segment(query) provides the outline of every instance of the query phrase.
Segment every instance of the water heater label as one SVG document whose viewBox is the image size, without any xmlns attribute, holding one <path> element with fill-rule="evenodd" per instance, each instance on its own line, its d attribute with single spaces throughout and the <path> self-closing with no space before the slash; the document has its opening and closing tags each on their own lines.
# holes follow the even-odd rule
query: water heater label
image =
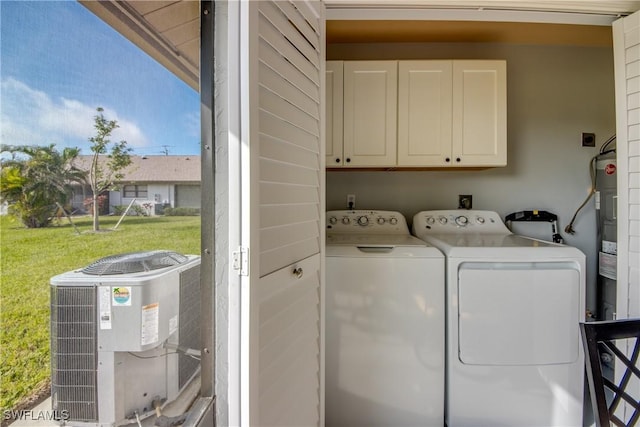
<svg viewBox="0 0 640 427">
<path fill-rule="evenodd" d="M 602 243 L 602 252 L 610 254 L 617 255 L 617 242 L 607 241 L 603 240 Z"/>
<path fill-rule="evenodd" d="M 617 270 L 616 255 L 606 254 L 608 253 L 599 252 L 599 275 L 603 276 L 613 280 L 617 280 Z"/>
<path fill-rule="evenodd" d="M 159 340 L 159 303 L 154 303 L 142 307 L 141 341 L 141 345 L 153 344 Z"/>
</svg>

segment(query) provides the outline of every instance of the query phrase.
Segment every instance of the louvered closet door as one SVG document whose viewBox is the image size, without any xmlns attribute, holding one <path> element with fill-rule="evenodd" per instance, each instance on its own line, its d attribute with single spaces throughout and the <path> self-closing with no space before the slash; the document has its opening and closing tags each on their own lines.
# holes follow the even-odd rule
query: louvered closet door
<svg viewBox="0 0 640 427">
<path fill-rule="evenodd" d="M 321 421 L 321 316 L 320 298 L 323 202 L 324 198 L 324 151 L 322 147 L 324 135 L 324 5 L 319 1 L 250 1 L 246 3 L 249 39 L 247 52 L 249 115 L 247 124 L 250 161 L 248 188 L 243 186 L 243 191 L 249 191 L 249 252 L 250 320 L 248 334 L 248 374 L 249 424 L 253 426 L 318 426 Z"/>
<path fill-rule="evenodd" d="M 613 29 L 616 98 L 616 115 L 618 194 L 617 225 L 618 239 L 617 254 L 617 318 L 629 318 L 640 317 L 640 10 L 631 15 L 614 22 Z M 616 410 L 616 415 L 627 421 L 634 410 L 630 405 L 620 404 Z M 626 391 L 636 398 L 640 395 L 640 381 L 632 381 Z M 627 355 L 631 357 L 632 345 L 627 342 Z M 616 369 L 616 380 L 620 381 L 621 369 Z"/>
</svg>

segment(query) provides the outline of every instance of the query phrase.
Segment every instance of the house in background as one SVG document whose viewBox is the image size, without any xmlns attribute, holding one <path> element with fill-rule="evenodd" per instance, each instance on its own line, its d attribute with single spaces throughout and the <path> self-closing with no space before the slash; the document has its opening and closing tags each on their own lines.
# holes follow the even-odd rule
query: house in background
<svg viewBox="0 0 640 427">
<path fill-rule="evenodd" d="M 201 167 L 200 156 L 157 155 L 159 156 L 131 156 L 132 164 L 124 170 L 124 177 L 113 190 L 108 192 L 108 201 L 104 207 L 103 214 L 114 213 L 117 206 L 128 206 L 135 198 L 135 203 L 141 206 L 154 206 L 146 210 L 152 215 L 162 213 L 164 207 L 177 207 L 200 208 L 201 174 Z M 83 187 L 77 186 L 71 203 L 73 212 L 86 212 L 85 201 L 92 196 L 90 188 L 88 184 Z M 92 156 L 79 156 L 79 165 L 80 169 L 89 170 Z"/>
</svg>

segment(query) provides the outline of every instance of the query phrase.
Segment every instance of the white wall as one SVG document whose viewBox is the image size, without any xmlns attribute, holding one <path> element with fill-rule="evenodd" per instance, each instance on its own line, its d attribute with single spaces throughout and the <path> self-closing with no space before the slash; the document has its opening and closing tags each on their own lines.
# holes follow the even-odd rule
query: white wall
<svg viewBox="0 0 640 427">
<path fill-rule="evenodd" d="M 540 209 L 557 213 L 565 243 L 578 247 L 587 255 L 587 282 L 590 289 L 587 296 L 587 308 L 595 312 L 595 284 L 597 273 L 596 221 L 593 200 L 581 211 L 574 225 L 575 235 L 567 235 L 563 230 L 587 195 L 590 187 L 589 160 L 596 155 L 601 144 L 615 132 L 613 48 L 492 44 L 407 44 L 334 44 L 328 46 L 327 59 L 506 59 L 508 88 L 508 167 L 487 170 L 453 172 L 447 171 L 327 172 L 327 209 L 345 209 L 347 194 L 356 194 L 356 208 L 399 210 L 410 220 L 416 212 L 428 209 L 457 209 L 458 194 L 472 194 L 474 209 L 495 210 L 502 215 L 521 210 Z M 581 147 L 581 132 L 596 133 L 596 148 Z"/>
<path fill-rule="evenodd" d="M 174 192 L 175 185 L 171 184 L 149 184 L 147 188 L 147 200 L 154 201 L 158 203 L 168 203 L 174 206 Z M 157 193 L 159 195 L 158 200 L 154 200 Z"/>
<path fill-rule="evenodd" d="M 136 204 L 141 206 L 145 203 L 156 203 L 155 198 L 156 193 L 160 195 L 158 203 L 165 203 L 165 200 L 174 207 L 174 192 L 175 184 L 149 184 L 147 187 L 147 198 L 136 198 Z M 123 187 L 118 190 L 109 192 L 110 213 L 114 213 L 114 206 L 128 206 L 134 198 L 123 196 Z M 153 209 L 150 211 L 152 216 L 154 213 Z"/>
</svg>

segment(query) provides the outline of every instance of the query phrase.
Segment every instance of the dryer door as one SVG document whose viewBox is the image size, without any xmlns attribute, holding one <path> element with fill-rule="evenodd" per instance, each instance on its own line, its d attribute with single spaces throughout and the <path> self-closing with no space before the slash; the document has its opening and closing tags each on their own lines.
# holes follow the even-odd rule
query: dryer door
<svg viewBox="0 0 640 427">
<path fill-rule="evenodd" d="M 577 262 L 492 263 L 463 263 L 458 266 L 458 306 L 459 326 L 458 330 L 459 358 L 462 363 L 476 365 L 536 365 L 573 363 L 579 358 L 580 337 L 578 327 L 580 316 L 580 271 Z"/>
</svg>

